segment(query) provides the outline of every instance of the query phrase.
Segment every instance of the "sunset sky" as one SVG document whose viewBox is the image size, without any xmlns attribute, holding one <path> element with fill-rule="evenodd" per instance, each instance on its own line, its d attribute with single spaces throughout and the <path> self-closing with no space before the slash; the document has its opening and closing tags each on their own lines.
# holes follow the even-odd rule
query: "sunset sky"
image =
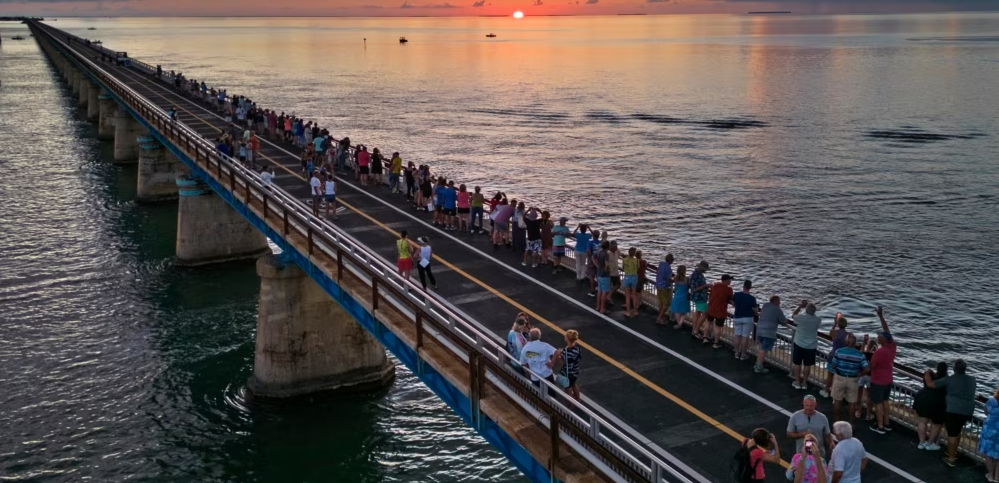
<svg viewBox="0 0 999 483">
<path fill-rule="evenodd" d="M 97 16 L 455 16 L 508 15 L 519 9 L 528 15 L 596 15 L 626 13 L 667 14 L 723 13 L 736 14 L 751 11 L 787 10 L 802 14 L 843 13 L 888 13 L 999 10 L 999 0 L 712 0 L 277 0 L 0 0 L 0 15 Z"/>
</svg>

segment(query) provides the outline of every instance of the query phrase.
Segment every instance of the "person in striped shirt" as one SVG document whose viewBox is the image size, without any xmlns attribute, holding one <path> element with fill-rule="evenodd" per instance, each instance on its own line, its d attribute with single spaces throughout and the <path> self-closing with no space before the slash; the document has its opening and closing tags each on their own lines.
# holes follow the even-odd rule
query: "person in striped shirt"
<svg viewBox="0 0 999 483">
<path fill-rule="evenodd" d="M 845 345 L 835 351 L 828 365 L 828 369 L 833 375 L 833 379 L 830 394 L 834 402 L 832 415 L 834 422 L 839 420 L 841 402 L 845 399 L 849 406 L 849 422 L 853 424 L 855 405 L 858 399 L 858 384 L 857 380 L 860 375 L 869 371 L 868 361 L 862 352 L 856 349 L 856 337 L 852 334 L 847 334 Z"/>
</svg>

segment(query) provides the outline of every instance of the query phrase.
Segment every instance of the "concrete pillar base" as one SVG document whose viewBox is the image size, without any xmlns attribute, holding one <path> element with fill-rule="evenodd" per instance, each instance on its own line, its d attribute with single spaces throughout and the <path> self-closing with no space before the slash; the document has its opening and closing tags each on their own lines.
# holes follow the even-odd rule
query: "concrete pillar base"
<svg viewBox="0 0 999 483">
<path fill-rule="evenodd" d="M 97 121 L 99 117 L 99 112 L 100 108 L 99 101 L 100 88 L 93 84 L 91 84 L 88 94 L 87 101 L 87 118 L 91 120 Z"/>
<path fill-rule="evenodd" d="M 177 157 L 151 136 L 140 136 L 138 140 L 140 153 L 138 160 L 137 191 L 136 201 L 142 203 L 175 200 L 178 196 L 178 188 L 176 180 L 180 175 L 186 176 L 187 172 L 186 167 Z"/>
<path fill-rule="evenodd" d="M 79 82 L 79 86 L 78 101 L 77 103 L 78 107 L 86 108 L 88 104 L 89 97 L 92 84 L 88 78 L 84 75 L 81 75 L 81 78 Z"/>
<path fill-rule="evenodd" d="M 179 195 L 178 210 L 178 224 L 176 244 L 176 261 L 178 265 L 193 266 L 256 258 L 270 252 L 266 237 L 258 231 L 220 197 L 216 195 L 206 186 L 191 180 L 180 178 L 176 180 Z"/>
<path fill-rule="evenodd" d="M 116 103 L 109 94 L 100 94 L 98 97 L 99 110 L 98 121 L 98 139 L 107 140 L 113 140 L 115 137 L 115 111 L 118 109 Z"/>
<path fill-rule="evenodd" d="M 253 377 L 248 379 L 248 387 L 255 396 L 269 398 L 285 398 L 320 392 L 353 392 L 380 389 L 391 383 L 395 375 L 394 365 L 389 361 L 383 347 L 296 265 L 284 263 L 273 254 L 257 259 L 257 271 L 261 278 L 261 286 Z"/>
<path fill-rule="evenodd" d="M 75 96 L 79 95 L 80 89 L 80 71 L 72 70 L 70 75 L 71 79 L 70 81 L 71 89 L 72 94 Z"/>
<path fill-rule="evenodd" d="M 113 157 L 115 162 L 120 163 L 124 162 L 127 163 L 136 162 L 138 158 L 138 147 L 137 138 L 148 134 L 145 128 L 129 114 L 123 109 L 119 109 L 115 112 L 114 119 L 115 124 L 114 143 L 114 152 Z"/>
</svg>

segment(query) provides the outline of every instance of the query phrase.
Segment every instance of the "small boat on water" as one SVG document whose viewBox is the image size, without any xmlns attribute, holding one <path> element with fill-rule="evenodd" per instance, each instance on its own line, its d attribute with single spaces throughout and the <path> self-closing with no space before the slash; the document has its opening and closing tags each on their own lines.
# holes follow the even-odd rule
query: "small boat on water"
<svg viewBox="0 0 999 483">
<path fill-rule="evenodd" d="M 399 39 L 399 43 L 404 44 L 408 42 L 408 40 L 404 37 L 400 37 Z"/>
<path fill-rule="evenodd" d="M 489 38 L 493 38 L 497 37 L 497 35 L 493 33 L 490 33 L 485 36 Z"/>
<path fill-rule="evenodd" d="M 86 30 L 96 30 L 96 28 L 94 27 L 90 27 Z"/>
<path fill-rule="evenodd" d="M 25 37 L 18 35 L 10 38 L 12 39 L 10 40 L 25 40 Z"/>
</svg>

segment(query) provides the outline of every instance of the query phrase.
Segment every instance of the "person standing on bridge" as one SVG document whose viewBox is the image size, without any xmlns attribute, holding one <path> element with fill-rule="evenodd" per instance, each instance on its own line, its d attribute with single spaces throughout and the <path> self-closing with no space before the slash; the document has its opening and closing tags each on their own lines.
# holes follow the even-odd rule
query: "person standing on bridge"
<svg viewBox="0 0 999 483">
<path fill-rule="evenodd" d="M 334 174 L 330 173 L 326 175 L 326 179 L 324 185 L 325 217 L 328 219 L 336 220 L 336 187 Z M 331 216 L 331 211 L 332 213 L 332 219 Z"/>
<path fill-rule="evenodd" d="M 257 154 L 260 148 L 260 141 L 256 134 L 251 134 L 249 141 L 248 156 L 248 160 L 251 167 L 254 166 L 257 158 Z"/>
<path fill-rule="evenodd" d="M 897 352 L 897 347 L 883 314 L 883 307 L 879 306 L 875 310 L 881 324 L 882 331 L 877 334 L 878 348 L 870 360 L 871 380 L 871 386 L 869 390 L 869 397 L 875 411 L 876 419 L 876 424 L 871 425 L 870 430 L 883 435 L 887 431 L 891 431 L 889 424 L 891 387 L 893 383 L 894 363 Z"/>
<path fill-rule="evenodd" d="M 480 186 L 476 186 L 470 198 L 470 219 L 469 223 L 470 227 L 470 234 L 475 234 L 476 232 L 480 235 L 484 233 L 484 211 L 485 199 Z M 476 226 L 476 220 L 478 220 L 478 224 Z"/>
<path fill-rule="evenodd" d="M 985 414 L 986 418 L 983 423 L 979 440 L 978 451 L 984 456 L 988 473 L 987 476 L 988 483 L 999 483 L 999 387 L 997 387 L 985 405 Z"/>
<path fill-rule="evenodd" d="M 789 419 L 786 431 L 787 437 L 795 441 L 796 452 L 800 452 L 805 441 L 805 435 L 815 435 L 821 443 L 817 449 L 820 456 L 825 456 L 827 446 L 832 447 L 833 440 L 828 419 L 825 415 L 817 411 L 817 401 L 815 397 L 809 394 L 804 397 L 802 403 L 802 409 L 792 414 Z"/>
<path fill-rule="evenodd" d="M 657 300 L 659 307 L 656 323 L 660 325 L 666 325 L 672 320 L 673 316 L 670 306 L 672 301 L 673 296 L 672 287 L 674 275 L 672 269 L 672 264 L 675 258 L 671 253 L 667 253 L 664 257 L 663 261 L 658 264 L 656 274 L 655 286 L 657 290 Z"/>
<path fill-rule="evenodd" d="M 698 339 L 704 339 L 710 336 L 710 327 L 706 328 L 703 327 L 706 321 L 707 315 L 708 296 L 709 286 L 704 275 L 709 268 L 709 263 L 703 260 L 698 263 L 690 277 L 689 289 L 690 295 L 690 301 L 694 303 L 695 311 L 692 318 L 692 336 Z"/>
<path fill-rule="evenodd" d="M 853 428 L 851 424 L 845 421 L 839 421 L 833 424 L 833 431 L 838 441 L 831 453 L 828 470 L 832 472 L 831 483 L 861 483 L 861 474 L 866 467 L 868 460 L 864 446 L 859 440 L 853 437 Z"/>
<path fill-rule="evenodd" d="M 600 246 L 600 250 L 592 256 L 592 263 L 596 268 L 597 286 L 596 305 L 595 309 L 602 314 L 607 314 L 606 303 L 612 288 L 611 283 L 611 274 L 610 267 L 611 259 L 609 242 L 603 241 Z M 618 263 L 615 259 L 612 263 Z"/>
<path fill-rule="evenodd" d="M 576 279 L 577 283 L 582 282 L 587 280 L 587 252 L 592 235 L 588 231 L 588 226 L 584 223 L 579 223 L 572 233 L 575 241 L 574 250 Z"/>
<path fill-rule="evenodd" d="M 530 260 L 533 268 L 537 268 L 541 259 L 542 244 L 541 237 L 541 222 L 538 209 L 532 206 L 524 215 L 524 220 L 526 235 L 526 244 L 523 253 L 523 257 L 522 266 L 527 266 Z"/>
<path fill-rule="evenodd" d="M 561 351 L 557 350 L 549 344 L 541 340 L 541 332 L 539 328 L 531 328 L 529 335 L 530 340 L 522 349 L 519 362 L 523 365 L 527 365 L 531 372 L 531 378 L 535 385 L 540 386 L 540 378 L 555 384 L 555 379 L 552 367 L 556 358 L 561 357 Z"/>
<path fill-rule="evenodd" d="M 747 279 L 744 282 L 742 291 L 734 294 L 732 300 L 732 304 L 734 308 L 733 321 L 733 327 L 735 338 L 735 359 L 744 360 L 748 359 L 748 347 L 752 337 L 754 319 L 759 316 L 759 306 L 756 299 L 750 292 L 752 288 L 752 281 Z"/>
<path fill-rule="evenodd" d="M 689 291 L 689 286 L 690 282 L 686 274 L 686 265 L 681 265 L 677 267 L 676 273 L 673 279 L 673 295 L 670 307 L 676 321 L 673 329 L 681 329 L 685 319 L 690 312 Z"/>
<path fill-rule="evenodd" d="M 565 377 L 568 384 L 565 388 L 567 393 L 576 400 L 580 401 L 580 393 L 578 385 L 578 378 L 580 370 L 581 360 L 581 350 L 578 344 L 579 338 L 579 333 L 575 330 L 567 330 L 564 336 L 566 347 L 561 351 L 564 362 L 561 375 Z"/>
<path fill-rule="evenodd" d="M 710 330 L 713 335 L 713 349 L 719 349 L 722 347 L 720 343 L 720 338 L 722 330 L 728 317 L 728 306 L 732 301 L 733 295 L 733 291 L 731 287 L 732 275 L 725 274 L 721 276 L 720 281 L 713 284 L 710 290 L 707 317 L 709 325 L 706 333 Z M 705 345 L 711 342 L 706 334 L 703 342 Z"/>
<path fill-rule="evenodd" d="M 432 253 L 432 249 L 429 243 L 429 237 L 425 236 L 416 238 L 420 246 L 417 253 L 418 257 L 417 263 L 417 267 L 420 280 L 423 289 L 427 290 L 427 278 L 429 278 L 430 283 L 434 290 L 438 288 L 436 280 L 431 269 Z"/>
<path fill-rule="evenodd" d="M 521 312 L 517 316 L 510 331 L 507 336 L 507 340 L 506 349 L 513 360 L 515 367 L 520 368 L 520 360 L 522 349 L 527 343 L 528 337 L 524 335 L 529 332 L 529 321 L 528 317 L 525 313 Z"/>
<path fill-rule="evenodd" d="M 928 388 L 946 390 L 945 402 L 946 410 L 944 418 L 944 426 L 947 433 L 947 456 L 944 461 L 948 466 L 955 467 L 957 459 L 957 454 L 964 426 L 974 417 L 977 388 L 977 382 L 975 378 L 967 374 L 967 363 L 962 359 L 957 359 L 954 364 L 952 375 L 939 379 L 932 379 L 928 374 L 924 374 L 924 382 Z"/>
<path fill-rule="evenodd" d="M 637 316 L 639 303 L 635 295 L 638 283 L 639 260 L 636 256 L 637 250 L 634 246 L 628 249 L 628 254 L 622 262 L 624 275 L 623 280 L 623 285 L 625 296 L 624 317 L 630 317 Z"/>
<path fill-rule="evenodd" d="M 400 237 L 396 242 L 396 246 L 398 254 L 397 265 L 398 272 L 400 276 L 405 277 L 406 281 L 410 279 L 412 269 L 414 250 L 408 239 L 408 232 L 405 230 L 401 230 Z"/>
<path fill-rule="evenodd" d="M 390 161 L 389 174 L 389 186 L 392 194 L 399 193 L 401 190 L 400 177 L 402 173 L 403 167 L 402 159 L 399 157 L 398 152 L 394 152 Z"/>
<path fill-rule="evenodd" d="M 562 271 L 562 260 L 566 252 L 566 238 L 571 235 L 567 225 L 568 217 L 559 217 L 559 224 L 550 229 L 551 247 L 553 258 L 553 269 L 552 273 L 556 274 Z M 548 218 L 543 216 L 544 219 L 542 227 L 542 249 L 544 252 L 544 226 L 552 226 Z M 542 215 L 549 214 L 546 210 Z"/>
<path fill-rule="evenodd" d="M 369 177 L 371 158 L 366 146 L 361 145 L 358 153 L 357 154 L 357 161 L 359 173 L 360 183 L 361 186 L 367 186 Z"/>
<path fill-rule="evenodd" d="M 833 379 L 829 384 L 829 394 L 833 400 L 833 418 L 835 422 L 840 419 L 841 402 L 845 399 L 848 404 L 849 422 L 853 423 L 859 389 L 858 376 L 868 371 L 868 363 L 866 357 L 855 347 L 856 337 L 852 334 L 847 334 L 844 346 L 837 349 L 833 353 L 827 368 Z"/>
<path fill-rule="evenodd" d="M 323 197 L 322 186 L 318 171 L 313 171 L 310 180 L 310 187 L 313 200 L 312 207 L 314 216 L 318 218 L 320 205 Z"/>
<path fill-rule="evenodd" d="M 818 342 L 818 333 L 821 323 L 821 318 L 815 315 L 817 310 L 816 306 L 804 299 L 792 315 L 796 327 L 793 338 L 792 357 L 792 375 L 794 379 L 792 386 L 797 389 L 807 390 L 809 377 L 812 368 L 815 364 Z M 805 314 L 799 314 L 801 309 L 805 309 Z"/>
</svg>

